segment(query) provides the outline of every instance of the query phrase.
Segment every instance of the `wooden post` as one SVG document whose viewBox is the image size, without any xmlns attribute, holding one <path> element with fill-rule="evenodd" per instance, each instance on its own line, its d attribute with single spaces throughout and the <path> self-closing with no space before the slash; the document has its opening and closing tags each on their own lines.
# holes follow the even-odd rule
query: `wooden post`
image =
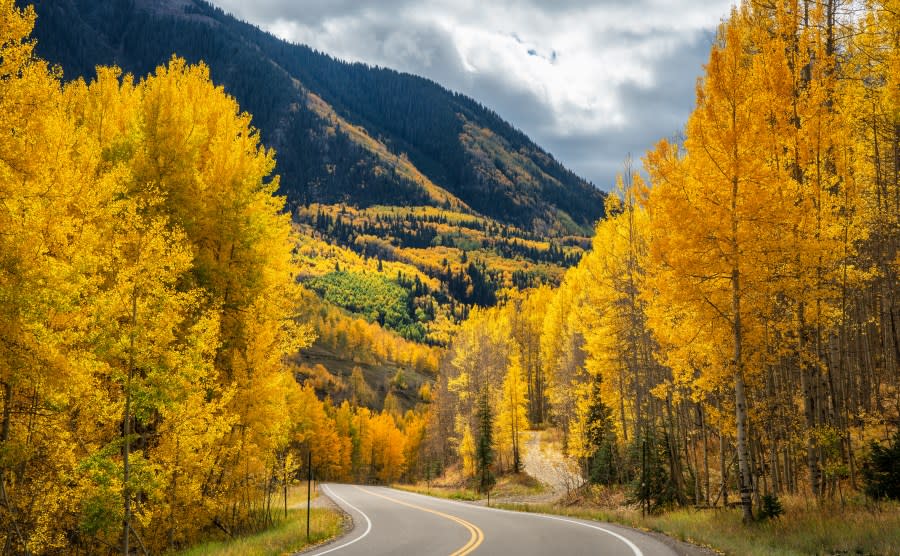
<svg viewBox="0 0 900 556">
<path fill-rule="evenodd" d="M 288 504 L 287 500 L 288 496 L 287 469 L 286 463 L 287 457 L 287 452 L 285 452 L 282 462 L 282 470 L 283 474 L 282 478 L 283 482 L 283 492 L 284 514 L 284 518 L 286 519 L 288 515 Z"/>
<path fill-rule="evenodd" d="M 647 488 L 646 465 L 646 457 L 647 453 L 646 446 L 646 439 L 642 439 L 642 463 L 641 494 L 642 498 L 641 503 L 642 513 L 642 517 L 646 517 L 646 512 L 645 507 L 649 507 L 649 502 L 647 498 Z"/>
<path fill-rule="evenodd" d="M 308 451 L 308 458 L 307 465 L 308 473 L 307 504 L 306 527 L 306 532 L 307 542 L 309 542 L 310 536 L 310 521 L 311 499 L 311 485 L 312 479 L 311 456 L 311 447 Z"/>
</svg>

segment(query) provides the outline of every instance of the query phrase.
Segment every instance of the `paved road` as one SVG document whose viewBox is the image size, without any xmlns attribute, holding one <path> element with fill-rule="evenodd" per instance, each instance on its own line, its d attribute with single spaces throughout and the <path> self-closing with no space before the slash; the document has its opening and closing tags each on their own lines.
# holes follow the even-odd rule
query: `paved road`
<svg viewBox="0 0 900 556">
<path fill-rule="evenodd" d="M 671 556 L 677 553 L 656 539 L 626 528 L 608 524 L 539 514 L 512 512 L 446 500 L 380 487 L 327 484 L 320 491 L 331 498 L 352 516 L 355 526 L 349 534 L 308 554 L 317 556 L 332 554 L 336 556 L 421 555 L 464 556 L 469 554 L 529 556 L 546 555 Z"/>
</svg>

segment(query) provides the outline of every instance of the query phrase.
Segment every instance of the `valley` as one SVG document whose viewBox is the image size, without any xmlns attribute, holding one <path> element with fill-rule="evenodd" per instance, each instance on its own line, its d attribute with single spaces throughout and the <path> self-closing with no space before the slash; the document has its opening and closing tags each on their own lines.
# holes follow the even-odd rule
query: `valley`
<svg viewBox="0 0 900 556">
<path fill-rule="evenodd" d="M 522 552 L 707 553 L 698 544 L 729 554 L 900 554 L 900 297 L 900 7 L 895 0 L 790 0 L 729 5 L 659 4 L 643 12 L 632 3 L 530 3 L 503 10 L 432 0 L 386 9 L 379 3 L 198 0 L 0 0 L 0 554 L 280 554 L 344 536 L 318 553 Z M 622 172 L 611 177 L 609 151 L 639 145 L 643 157 L 622 153 Z M 297 504 L 303 486 L 324 496 L 313 513 Z M 594 183 L 562 164 L 549 147 L 576 166 L 611 183 Z M 420 69 L 435 80 L 384 66 L 384 59 Z M 240 20 L 221 7 L 230 6 L 263 26 Z M 469 97 L 435 81 L 438 77 L 473 93 Z M 341 59 L 360 45 L 373 51 Z"/>
</svg>

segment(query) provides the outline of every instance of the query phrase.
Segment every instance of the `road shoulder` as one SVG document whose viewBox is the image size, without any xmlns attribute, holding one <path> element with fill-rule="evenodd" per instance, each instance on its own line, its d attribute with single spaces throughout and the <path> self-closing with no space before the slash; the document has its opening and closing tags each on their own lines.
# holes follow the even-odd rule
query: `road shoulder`
<svg viewBox="0 0 900 556">
<path fill-rule="evenodd" d="M 301 551 L 294 553 L 294 556 L 304 554 L 321 549 L 344 539 L 354 531 L 357 526 L 351 514 L 343 508 L 334 500 L 330 497 L 324 489 L 319 488 L 317 497 L 311 501 L 311 508 L 321 508 L 330 509 L 338 513 L 342 516 L 342 528 L 341 533 L 331 538 L 315 544 L 311 544 L 303 548 Z"/>
<path fill-rule="evenodd" d="M 465 500 L 451 500 L 421 492 L 398 490 L 400 492 L 423 496 L 452 503 L 477 507 L 484 509 L 545 516 L 553 518 L 561 518 L 606 527 L 649 537 L 671 549 L 678 556 L 718 556 L 723 554 L 713 549 L 677 539 L 660 532 L 635 527 L 615 522 L 603 521 L 586 517 L 573 515 L 564 512 L 554 513 L 551 507 L 542 504 L 541 511 L 532 511 L 519 507 L 515 504 L 502 503 L 500 508 L 486 505 L 486 500 L 469 501 Z"/>
</svg>

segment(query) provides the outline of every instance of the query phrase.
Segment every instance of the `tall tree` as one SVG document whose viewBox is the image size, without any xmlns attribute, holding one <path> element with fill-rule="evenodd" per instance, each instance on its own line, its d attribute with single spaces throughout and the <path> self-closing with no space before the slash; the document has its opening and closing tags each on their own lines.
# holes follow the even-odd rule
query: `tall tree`
<svg viewBox="0 0 900 556">
<path fill-rule="evenodd" d="M 525 386 L 519 354 L 514 350 L 511 355 L 506 375 L 503 382 L 496 420 L 497 430 L 495 441 L 499 455 L 508 454 L 512 463 L 512 470 L 516 473 L 521 471 L 521 463 L 522 453 L 521 438 L 524 432 L 529 426 L 526 405 L 526 396 Z"/>
<path fill-rule="evenodd" d="M 730 375 L 734 393 L 735 429 L 741 499 L 745 523 L 753 519 L 752 502 L 753 479 L 750 458 L 748 377 L 758 376 L 766 308 L 774 272 L 785 252 L 785 202 L 780 190 L 781 170 L 770 165 L 772 110 L 763 76 L 768 69 L 764 57 L 756 54 L 753 40 L 762 21 L 746 2 L 721 26 L 702 80 L 697 85 L 697 107 L 689 119 L 684 151 L 663 141 L 646 159 L 655 185 L 645 203 L 651 216 L 650 255 L 656 269 L 652 292 L 660 303 L 682 307 L 676 321 L 697 331 L 695 342 L 702 342 L 719 380 Z M 657 331 L 674 323 L 656 323 Z M 689 369 L 691 361 L 673 361 Z"/>
<path fill-rule="evenodd" d="M 494 417 L 491 408 L 491 402 L 489 390 L 485 386 L 479 394 L 477 419 L 478 417 L 478 434 L 475 453 L 475 465 L 477 477 L 478 490 L 483 493 L 489 493 L 496 481 L 492 468 L 495 457 L 493 442 Z"/>
</svg>

